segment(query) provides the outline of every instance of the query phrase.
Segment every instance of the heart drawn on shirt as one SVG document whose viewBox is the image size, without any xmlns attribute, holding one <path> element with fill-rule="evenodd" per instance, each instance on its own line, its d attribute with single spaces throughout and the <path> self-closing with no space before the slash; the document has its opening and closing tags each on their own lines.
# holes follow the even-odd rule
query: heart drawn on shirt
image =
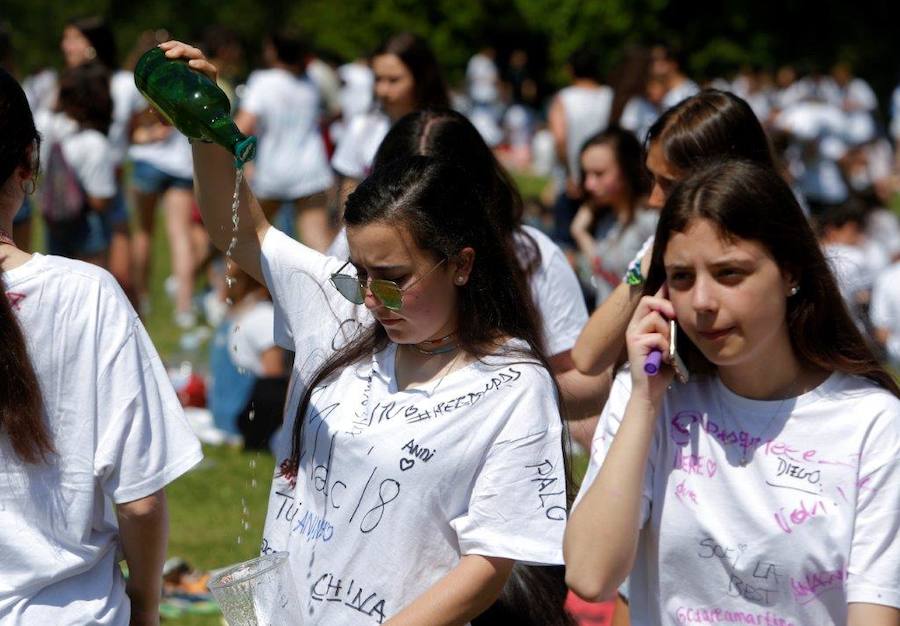
<svg viewBox="0 0 900 626">
<path fill-rule="evenodd" d="M 707 459 L 707 473 L 708 477 L 713 478 L 718 468 L 717 462 L 711 459 Z"/>
<path fill-rule="evenodd" d="M 401 471 L 405 471 L 413 467 L 415 463 L 414 459 L 400 458 L 400 467 Z"/>
</svg>

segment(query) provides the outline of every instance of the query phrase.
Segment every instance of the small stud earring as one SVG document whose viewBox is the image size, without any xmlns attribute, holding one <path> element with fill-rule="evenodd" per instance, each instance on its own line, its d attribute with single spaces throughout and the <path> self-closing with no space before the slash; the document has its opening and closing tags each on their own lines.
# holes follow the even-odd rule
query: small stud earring
<svg viewBox="0 0 900 626">
<path fill-rule="evenodd" d="M 793 286 L 792 286 L 789 292 L 789 296 L 792 296 L 796 295 L 799 291 L 799 286 L 795 285 Z"/>
<path fill-rule="evenodd" d="M 462 276 L 457 276 L 456 279 L 456 283 L 460 285 L 462 285 L 464 281 L 464 277 Z"/>
</svg>

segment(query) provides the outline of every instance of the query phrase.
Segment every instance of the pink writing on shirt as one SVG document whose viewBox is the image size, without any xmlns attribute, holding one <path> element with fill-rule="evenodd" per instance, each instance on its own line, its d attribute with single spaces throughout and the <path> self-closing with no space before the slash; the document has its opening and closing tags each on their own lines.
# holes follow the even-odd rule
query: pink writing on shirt
<svg viewBox="0 0 900 626">
<path fill-rule="evenodd" d="M 752 624 L 758 626 L 794 626 L 794 623 L 768 611 L 764 613 L 725 609 L 718 607 L 700 607 L 696 608 L 680 607 L 676 611 L 676 618 L 679 624 L 705 623 L 710 624 Z"/>
<path fill-rule="evenodd" d="M 675 494 L 682 502 L 688 500 L 694 504 L 699 504 L 696 493 L 686 485 L 686 479 L 681 481 L 676 487 Z"/>
<path fill-rule="evenodd" d="M 795 600 L 801 604 L 805 604 L 813 600 L 823 593 L 832 589 L 841 588 L 847 577 L 847 570 L 842 570 L 807 573 L 802 579 L 798 580 L 791 577 L 790 582 L 791 591 Z"/>
<path fill-rule="evenodd" d="M 731 430 L 720 425 L 703 414 L 696 411 L 682 411 L 675 414 L 671 421 L 672 430 L 671 435 L 672 440 L 679 446 L 686 446 L 691 441 L 691 427 L 696 424 L 710 435 L 717 439 L 724 445 L 736 445 L 746 450 L 760 446 L 761 438 L 743 430 Z"/>
<path fill-rule="evenodd" d="M 781 508 L 779 512 L 774 513 L 775 520 L 779 526 L 784 532 L 789 534 L 793 532 L 792 527 L 800 526 L 809 520 L 819 515 L 826 515 L 827 513 L 824 501 L 820 500 L 814 502 L 810 508 L 805 501 L 801 500 L 800 505 L 789 513 L 785 513 L 784 507 Z"/>
<path fill-rule="evenodd" d="M 701 455 L 684 455 L 678 447 L 675 451 L 673 469 L 689 473 L 689 474 L 712 478 L 714 477 L 718 469 L 718 465 L 716 461 Z"/>
</svg>

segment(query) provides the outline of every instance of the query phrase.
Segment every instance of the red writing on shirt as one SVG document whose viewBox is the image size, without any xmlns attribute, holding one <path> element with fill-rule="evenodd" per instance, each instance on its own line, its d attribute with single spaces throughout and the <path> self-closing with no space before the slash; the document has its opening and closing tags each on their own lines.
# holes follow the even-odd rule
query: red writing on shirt
<svg viewBox="0 0 900 626">
<path fill-rule="evenodd" d="M 6 296 L 12 308 L 17 311 L 20 310 L 22 300 L 23 300 L 27 297 L 26 294 L 13 292 L 6 292 Z"/>
</svg>

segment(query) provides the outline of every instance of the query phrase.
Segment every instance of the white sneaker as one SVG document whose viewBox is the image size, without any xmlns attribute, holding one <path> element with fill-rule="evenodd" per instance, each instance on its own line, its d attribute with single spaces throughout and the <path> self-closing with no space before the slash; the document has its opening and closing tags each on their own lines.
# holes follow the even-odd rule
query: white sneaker
<svg viewBox="0 0 900 626">
<path fill-rule="evenodd" d="M 174 300 L 177 294 L 179 283 L 178 279 L 173 275 L 169 275 L 164 281 L 164 290 L 167 295 L 170 299 Z"/>
<path fill-rule="evenodd" d="M 192 311 L 187 311 L 183 312 L 179 312 L 175 314 L 175 324 L 179 329 L 186 330 L 193 328 L 197 323 L 196 314 Z"/>
</svg>

